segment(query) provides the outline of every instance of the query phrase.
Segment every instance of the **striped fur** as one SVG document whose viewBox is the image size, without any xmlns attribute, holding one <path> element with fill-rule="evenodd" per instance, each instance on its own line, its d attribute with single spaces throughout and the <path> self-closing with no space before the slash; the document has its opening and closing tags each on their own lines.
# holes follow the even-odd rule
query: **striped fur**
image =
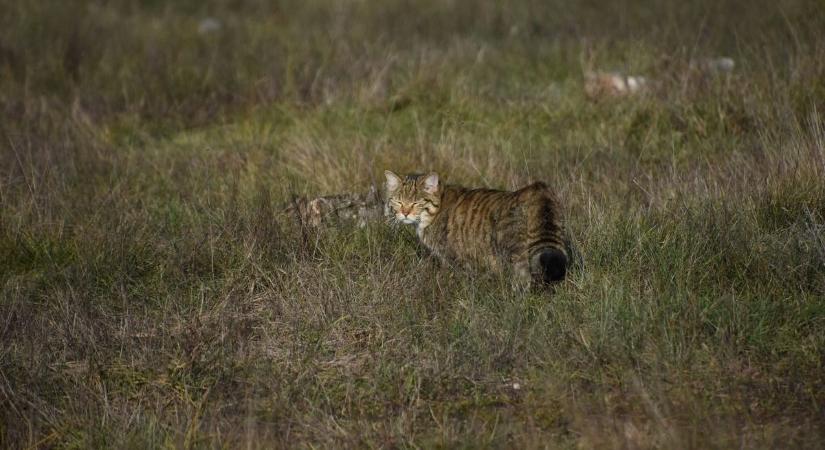
<svg viewBox="0 0 825 450">
<path fill-rule="evenodd" d="M 386 170 L 386 190 L 387 212 L 400 222 L 415 225 L 420 241 L 433 253 L 444 261 L 456 262 L 475 267 L 485 267 L 497 272 L 513 272 L 518 280 L 540 284 L 556 282 L 564 278 L 568 262 L 568 256 L 564 245 L 562 220 L 556 199 L 551 190 L 544 183 L 536 182 L 514 192 L 486 189 L 470 189 L 441 183 L 437 174 L 399 176 Z"/>
</svg>

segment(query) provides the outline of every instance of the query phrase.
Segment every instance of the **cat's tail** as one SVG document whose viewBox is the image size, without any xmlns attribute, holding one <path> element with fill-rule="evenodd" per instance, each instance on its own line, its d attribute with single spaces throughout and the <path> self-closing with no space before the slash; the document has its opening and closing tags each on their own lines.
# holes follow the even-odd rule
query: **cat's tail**
<svg viewBox="0 0 825 450">
<path fill-rule="evenodd" d="M 564 250 L 556 248 L 547 248 L 534 252 L 530 260 L 531 273 L 537 278 L 547 284 L 549 284 L 564 280 L 567 270 L 568 262 L 568 258 Z"/>
<path fill-rule="evenodd" d="M 526 187 L 521 190 L 520 194 L 527 205 L 527 231 L 529 263 L 530 271 L 533 278 L 546 284 L 554 283 L 565 279 L 569 262 L 569 256 L 566 250 L 563 233 L 564 229 L 560 208 L 554 194 L 544 183 L 538 182 Z"/>
</svg>

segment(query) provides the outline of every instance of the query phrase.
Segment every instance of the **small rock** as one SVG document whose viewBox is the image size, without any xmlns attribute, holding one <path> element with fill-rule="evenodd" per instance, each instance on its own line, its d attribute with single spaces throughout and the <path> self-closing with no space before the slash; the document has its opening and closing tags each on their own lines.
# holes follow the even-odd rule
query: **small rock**
<svg viewBox="0 0 825 450">
<path fill-rule="evenodd" d="M 222 27 L 222 23 L 216 18 L 209 17 L 203 19 L 199 22 L 198 29 L 198 33 L 202 35 L 208 34 L 219 31 Z"/>
<path fill-rule="evenodd" d="M 645 77 L 639 76 L 627 76 L 619 73 L 597 72 L 587 72 L 585 75 L 584 87 L 586 95 L 592 99 L 596 99 L 608 97 L 617 97 L 637 94 L 643 91 L 647 87 L 648 81 Z"/>
<path fill-rule="evenodd" d="M 735 67 L 735 62 L 732 58 L 728 57 L 719 57 L 717 58 L 710 58 L 705 60 L 703 65 L 705 69 L 709 72 L 714 73 L 724 73 L 731 72 Z"/>
</svg>

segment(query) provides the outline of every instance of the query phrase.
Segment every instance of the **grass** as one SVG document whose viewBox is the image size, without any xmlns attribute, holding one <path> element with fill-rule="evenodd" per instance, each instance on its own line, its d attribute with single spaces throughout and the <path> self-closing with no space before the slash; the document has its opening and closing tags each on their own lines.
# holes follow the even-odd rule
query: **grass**
<svg viewBox="0 0 825 450">
<path fill-rule="evenodd" d="M 0 206 L 0 446 L 13 448 L 304 447 L 818 448 L 825 437 L 822 421 L 825 399 L 825 40 L 825 15 L 815 1 L 760 1 L 743 12 L 736 2 L 570 4 L 559 2 L 334 2 L 302 2 L 0 2 Z M 387 167 L 400 172 L 436 169 L 450 182 L 512 189 L 539 178 L 556 187 L 585 263 L 552 293 L 515 294 L 505 280 L 480 274 L 446 271 L 421 254 L 411 231 L 379 225 L 322 229 L 307 246 L 282 210 L 290 197 L 366 189 Z M 643 96 L 590 102 L 582 92 L 582 71 L 617 70 L 655 80 Z M 696 75 L 690 63 L 716 56 L 734 57 L 736 68 L 731 74 Z M 219 19 L 222 29 L 199 35 L 198 22 L 207 16 Z"/>
</svg>

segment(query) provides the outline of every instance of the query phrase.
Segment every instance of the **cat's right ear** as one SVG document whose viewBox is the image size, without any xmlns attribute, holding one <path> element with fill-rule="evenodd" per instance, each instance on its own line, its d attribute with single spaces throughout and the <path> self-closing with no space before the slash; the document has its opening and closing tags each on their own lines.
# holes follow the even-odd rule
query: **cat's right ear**
<svg viewBox="0 0 825 450">
<path fill-rule="evenodd" d="M 387 170 L 384 172 L 386 179 L 386 187 L 388 192 L 396 191 L 401 185 L 402 181 L 400 177 L 391 171 Z"/>
</svg>

